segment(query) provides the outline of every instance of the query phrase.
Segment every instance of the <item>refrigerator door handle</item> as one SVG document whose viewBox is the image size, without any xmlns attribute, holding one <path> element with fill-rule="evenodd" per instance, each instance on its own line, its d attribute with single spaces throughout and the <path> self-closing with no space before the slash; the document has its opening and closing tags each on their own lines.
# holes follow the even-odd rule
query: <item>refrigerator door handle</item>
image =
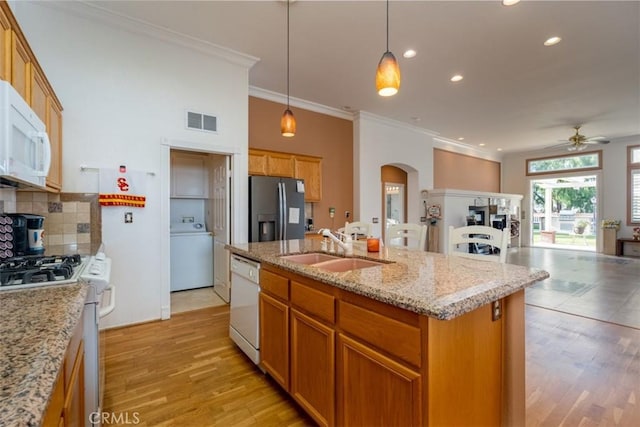
<svg viewBox="0 0 640 427">
<path fill-rule="evenodd" d="M 278 219 L 278 240 L 283 240 L 283 236 L 284 228 L 283 219 L 284 213 L 283 204 L 282 183 L 278 182 Z"/>
<path fill-rule="evenodd" d="M 287 216 L 288 218 L 287 206 L 286 187 L 284 182 L 281 183 L 282 193 L 282 200 L 283 216 L 282 214 L 283 220 L 283 236 L 282 240 L 288 239 L 287 226 Z"/>
</svg>

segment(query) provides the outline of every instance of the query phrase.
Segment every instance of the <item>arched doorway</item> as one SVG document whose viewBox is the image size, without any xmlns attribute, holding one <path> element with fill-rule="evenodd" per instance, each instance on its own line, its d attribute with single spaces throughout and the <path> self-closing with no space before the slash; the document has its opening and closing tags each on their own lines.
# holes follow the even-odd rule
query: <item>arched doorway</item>
<svg viewBox="0 0 640 427">
<path fill-rule="evenodd" d="M 383 219 L 382 228 L 382 238 L 385 239 L 386 235 L 386 229 L 390 224 L 407 222 L 407 172 L 395 166 L 387 165 L 381 166 L 381 195 Z"/>
</svg>

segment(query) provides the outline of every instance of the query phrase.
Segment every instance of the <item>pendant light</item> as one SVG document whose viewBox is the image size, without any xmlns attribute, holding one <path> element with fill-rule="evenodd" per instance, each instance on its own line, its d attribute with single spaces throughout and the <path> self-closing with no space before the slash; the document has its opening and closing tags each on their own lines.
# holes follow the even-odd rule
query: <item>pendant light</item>
<svg viewBox="0 0 640 427">
<path fill-rule="evenodd" d="M 394 95 L 398 92 L 400 85 L 400 70 L 396 58 L 389 50 L 389 0 L 386 1 L 386 50 L 381 59 L 378 65 L 376 76 L 376 88 L 380 96 L 390 96 Z"/>
<path fill-rule="evenodd" d="M 289 43 L 290 45 L 289 38 L 289 14 L 290 0 L 287 0 L 287 107 L 282 116 L 281 121 L 281 132 L 282 136 L 287 137 L 294 137 L 296 130 L 296 121 L 292 111 L 291 111 L 289 103 Z"/>
</svg>

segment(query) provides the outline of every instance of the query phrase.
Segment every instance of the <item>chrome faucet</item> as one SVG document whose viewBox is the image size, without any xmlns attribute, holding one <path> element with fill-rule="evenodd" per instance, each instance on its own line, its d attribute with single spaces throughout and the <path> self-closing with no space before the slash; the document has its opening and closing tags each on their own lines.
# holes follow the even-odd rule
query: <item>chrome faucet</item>
<svg viewBox="0 0 640 427">
<path fill-rule="evenodd" d="M 336 236 L 330 229 L 324 228 L 318 231 L 318 234 L 322 234 L 324 237 L 328 237 L 340 247 L 343 249 L 345 255 L 349 256 L 353 255 L 353 246 L 352 237 L 339 232 L 334 232 L 343 238 L 344 238 L 344 241 Z"/>
</svg>

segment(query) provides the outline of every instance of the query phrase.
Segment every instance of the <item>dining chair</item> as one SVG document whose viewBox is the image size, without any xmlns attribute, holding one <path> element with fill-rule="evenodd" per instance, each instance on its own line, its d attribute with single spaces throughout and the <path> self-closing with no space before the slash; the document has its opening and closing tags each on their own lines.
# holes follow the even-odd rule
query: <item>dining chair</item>
<svg viewBox="0 0 640 427">
<path fill-rule="evenodd" d="M 359 236 L 365 238 L 371 235 L 372 224 L 365 222 L 361 222 L 355 221 L 357 222 L 346 222 L 344 228 L 342 232 L 347 235 L 352 235 L 353 240 L 357 240 Z"/>
<path fill-rule="evenodd" d="M 387 228 L 385 236 L 385 244 L 388 246 L 415 248 L 421 250 L 426 250 L 427 229 L 427 225 L 422 225 L 410 223 L 401 223 L 399 224 L 392 224 Z"/>
<path fill-rule="evenodd" d="M 505 263 L 507 253 L 509 233 L 508 230 L 502 230 L 486 226 L 468 226 L 456 228 L 450 225 L 448 240 L 448 255 L 473 259 L 477 259 Z M 464 251 L 458 250 L 458 245 L 465 244 Z"/>
</svg>

